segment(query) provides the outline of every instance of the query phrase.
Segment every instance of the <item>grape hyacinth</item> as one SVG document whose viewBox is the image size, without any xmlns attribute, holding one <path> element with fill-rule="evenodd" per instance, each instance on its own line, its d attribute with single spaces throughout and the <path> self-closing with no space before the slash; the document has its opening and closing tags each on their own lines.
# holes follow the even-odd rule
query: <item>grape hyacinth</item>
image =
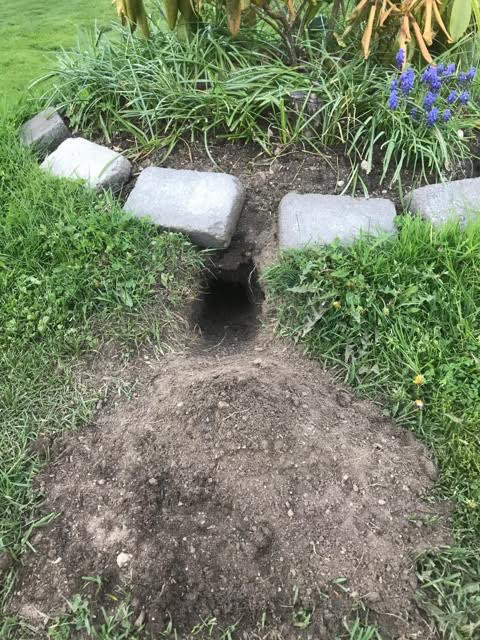
<svg viewBox="0 0 480 640">
<path fill-rule="evenodd" d="M 427 112 L 431 110 L 436 100 L 437 96 L 433 93 L 430 90 L 425 96 L 423 104 L 424 107 Z"/>
<path fill-rule="evenodd" d="M 466 74 L 466 79 L 468 83 L 472 82 L 474 79 L 476 75 L 476 69 L 473 67 L 471 67 Z"/>
<path fill-rule="evenodd" d="M 462 112 L 472 97 L 468 87 L 475 79 L 477 71 L 473 66 L 465 72 L 459 72 L 455 63 L 430 65 L 418 76 L 412 68 L 405 68 L 406 57 L 404 49 L 399 49 L 395 57 L 395 65 L 398 70 L 390 83 L 387 105 L 388 109 L 392 111 L 403 110 L 410 113 L 410 117 L 417 125 L 432 128 L 438 125 L 449 123 L 457 114 Z"/>
<path fill-rule="evenodd" d="M 405 62 L 405 50 L 402 48 L 400 48 L 397 53 L 396 56 L 395 60 L 397 69 L 401 70 L 402 69 Z"/>
<path fill-rule="evenodd" d="M 428 114 L 426 119 L 426 123 L 428 127 L 433 127 L 437 121 L 438 119 L 439 112 L 437 107 L 433 107 Z"/>
<path fill-rule="evenodd" d="M 393 90 L 392 89 L 388 102 L 388 107 L 390 110 L 394 110 L 398 108 L 399 104 L 399 100 L 397 91 Z"/>
<path fill-rule="evenodd" d="M 452 104 L 457 100 L 458 96 L 458 92 L 454 90 L 450 92 L 447 98 L 447 103 L 451 105 Z"/>
<path fill-rule="evenodd" d="M 454 63 L 450 63 L 452 64 L 448 64 L 444 71 L 443 70 L 442 77 L 445 78 L 449 78 L 453 76 L 455 74 L 456 70 L 456 64 Z"/>
<path fill-rule="evenodd" d="M 400 86 L 401 90 L 404 95 L 409 95 L 412 91 L 414 87 L 415 77 L 415 73 L 412 69 L 408 69 L 400 75 Z"/>
</svg>

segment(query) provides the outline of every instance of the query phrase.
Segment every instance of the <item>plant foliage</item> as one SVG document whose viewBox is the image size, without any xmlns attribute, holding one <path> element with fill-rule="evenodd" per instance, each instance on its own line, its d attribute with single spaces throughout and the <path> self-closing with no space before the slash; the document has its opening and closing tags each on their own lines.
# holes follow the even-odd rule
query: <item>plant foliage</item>
<svg viewBox="0 0 480 640">
<path fill-rule="evenodd" d="M 362 47 L 365 60 L 370 55 L 372 40 L 377 39 L 386 32 L 395 39 L 397 47 L 407 52 L 407 60 L 417 48 L 426 62 L 431 64 L 433 60 L 430 49 L 436 38 L 441 37 L 449 44 L 456 42 L 463 36 L 475 20 L 480 28 L 480 0 L 360 0 L 347 17 L 345 32 L 337 38 L 342 45 L 348 33 L 361 24 L 365 24 L 362 39 Z"/>
</svg>

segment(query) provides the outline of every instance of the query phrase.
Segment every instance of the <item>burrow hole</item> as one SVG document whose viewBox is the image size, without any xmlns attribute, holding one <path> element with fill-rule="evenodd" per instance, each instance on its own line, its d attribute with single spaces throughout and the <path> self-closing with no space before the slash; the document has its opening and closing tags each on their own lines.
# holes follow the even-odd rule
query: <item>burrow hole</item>
<svg viewBox="0 0 480 640">
<path fill-rule="evenodd" d="M 258 281 L 257 271 L 253 262 L 249 261 L 232 270 L 219 269 L 215 267 L 209 270 L 202 289 L 202 295 L 196 306 L 193 321 L 206 342 L 239 342 L 252 338 L 256 333 L 259 322 L 259 317 L 264 296 Z"/>
</svg>

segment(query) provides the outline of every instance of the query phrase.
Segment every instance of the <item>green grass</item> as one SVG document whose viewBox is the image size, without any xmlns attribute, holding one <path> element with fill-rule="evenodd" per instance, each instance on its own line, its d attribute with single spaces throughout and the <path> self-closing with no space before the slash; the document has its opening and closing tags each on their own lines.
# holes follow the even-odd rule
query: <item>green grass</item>
<svg viewBox="0 0 480 640">
<path fill-rule="evenodd" d="M 32 0 L 6 0 L 2 4 L 2 18 L 0 22 L 0 67 L 2 71 L 2 94 L 8 103 L 12 104 L 19 98 L 30 83 L 52 68 L 53 53 L 63 47 L 68 47 L 74 45 L 77 29 L 92 25 L 96 19 L 101 25 L 108 25 L 116 16 L 109 0 L 59 0 L 49 3 Z"/>
<path fill-rule="evenodd" d="M 39 434 L 55 434 L 87 422 L 97 399 L 108 391 L 104 388 L 89 389 L 73 374 L 81 359 L 94 353 L 101 362 L 101 349 L 110 343 L 120 357 L 126 357 L 131 348 L 148 340 L 160 349 L 179 332 L 178 313 L 195 292 L 201 265 L 200 255 L 183 236 L 158 232 L 152 224 L 127 217 L 110 195 L 98 195 L 76 182 L 52 178 L 39 169 L 36 159 L 20 145 L 15 130 L 4 121 L 0 125 L 0 327 L 0 533 L 0 551 L 18 559 L 37 523 L 31 511 L 39 498 L 32 488 L 32 479 L 40 463 L 30 445 Z M 13 570 L 0 584 L 0 608 L 14 584 Z"/>
<path fill-rule="evenodd" d="M 99 606 L 97 601 L 99 593 L 104 587 L 101 577 L 84 577 L 85 584 L 82 593 L 75 594 L 67 604 L 65 613 L 49 620 L 41 637 L 50 640 L 73 640 L 79 638 L 98 640 L 232 640 L 240 636 L 236 624 L 222 628 L 215 617 L 201 618 L 190 632 L 178 632 L 171 620 L 166 619 L 164 630 L 154 636 L 145 629 L 146 616 L 135 609 L 132 603 L 132 594 L 122 587 L 116 587 L 114 592 L 106 594 L 107 606 Z M 247 640 L 279 640 L 292 637 L 303 637 L 298 633 L 302 629 L 307 633 L 311 626 L 299 627 L 298 620 L 292 618 L 290 633 L 285 624 L 280 631 L 263 619 L 259 621 L 256 630 L 240 634 Z M 375 626 L 370 625 L 367 621 L 362 622 L 358 615 L 353 615 L 351 621 L 343 620 L 343 630 L 331 636 L 331 640 L 382 640 Z M 39 640 L 39 629 L 31 626 L 27 623 L 13 618 L 8 618 L 0 622 L 0 640 Z"/>
<path fill-rule="evenodd" d="M 400 424 L 413 430 L 436 454 L 441 470 L 438 494 L 455 502 L 454 530 L 458 547 L 422 559 L 419 566 L 421 600 L 448 639 L 478 638 L 480 633 L 480 567 L 477 557 L 480 539 L 480 221 L 461 231 L 456 224 L 435 231 L 425 222 L 407 217 L 403 220 L 397 237 L 374 239 L 363 238 L 349 247 L 330 246 L 309 251 L 286 253 L 265 275 L 271 299 L 278 311 L 278 331 L 299 341 L 309 353 L 321 359 L 346 382 L 365 394 L 383 402 L 392 417 Z"/>
</svg>

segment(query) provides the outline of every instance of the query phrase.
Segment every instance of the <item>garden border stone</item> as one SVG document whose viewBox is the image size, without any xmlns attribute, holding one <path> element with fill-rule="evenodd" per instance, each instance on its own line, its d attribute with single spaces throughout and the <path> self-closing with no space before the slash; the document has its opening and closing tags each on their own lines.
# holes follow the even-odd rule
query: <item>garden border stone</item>
<svg viewBox="0 0 480 640">
<path fill-rule="evenodd" d="M 47 108 L 30 119 L 23 124 L 20 132 L 22 141 L 25 145 L 33 148 L 41 152 L 48 153 L 54 150 L 65 140 L 71 136 L 70 131 L 57 111 L 53 108 Z"/>
<path fill-rule="evenodd" d="M 406 203 L 411 213 L 418 215 L 436 225 L 440 225 L 451 219 L 458 219 L 463 226 L 469 219 L 476 219 L 480 214 L 480 178 L 469 178 L 460 180 L 423 186 L 412 191 L 406 196 Z"/>
<path fill-rule="evenodd" d="M 343 244 L 351 243 L 362 232 L 373 234 L 395 232 L 396 208 L 391 200 L 380 198 L 355 198 L 348 196 L 317 194 L 300 194 L 293 192 L 284 196 L 279 207 L 278 232 L 280 249 L 301 249 L 309 246 L 329 244 L 337 239 Z"/>
<path fill-rule="evenodd" d="M 172 169 L 156 167 L 149 167 L 141 172 L 134 187 L 125 204 L 124 210 L 138 217 L 149 217 L 155 223 L 165 229 L 186 234 L 198 245 L 209 248 L 227 248 L 235 231 L 240 214 L 246 198 L 246 191 L 239 179 L 229 174 L 222 173 Z"/>
<path fill-rule="evenodd" d="M 56 176 L 84 180 L 89 187 L 95 189 L 111 189 L 116 190 L 129 180 L 132 168 L 131 163 L 122 155 L 106 147 L 97 144 L 83 138 L 68 138 L 54 152 L 47 156 L 41 166 L 45 170 Z"/>
</svg>

